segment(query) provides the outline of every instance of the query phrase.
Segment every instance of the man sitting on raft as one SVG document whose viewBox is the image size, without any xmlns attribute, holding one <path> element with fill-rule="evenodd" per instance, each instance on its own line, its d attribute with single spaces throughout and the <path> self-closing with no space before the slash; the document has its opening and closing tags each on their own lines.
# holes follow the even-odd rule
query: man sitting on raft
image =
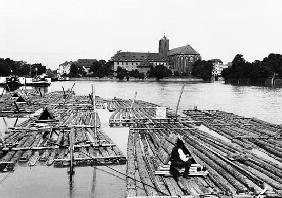
<svg viewBox="0 0 282 198">
<path fill-rule="evenodd" d="M 171 163 L 170 168 L 170 173 L 177 182 L 180 175 L 180 171 L 179 173 L 178 169 L 185 168 L 184 174 L 182 175 L 186 178 L 189 178 L 189 171 L 191 164 L 192 164 L 196 163 L 194 159 L 192 158 L 190 153 L 183 143 L 183 141 L 178 138 L 175 146 L 172 150 L 171 156 L 170 159 Z"/>
</svg>

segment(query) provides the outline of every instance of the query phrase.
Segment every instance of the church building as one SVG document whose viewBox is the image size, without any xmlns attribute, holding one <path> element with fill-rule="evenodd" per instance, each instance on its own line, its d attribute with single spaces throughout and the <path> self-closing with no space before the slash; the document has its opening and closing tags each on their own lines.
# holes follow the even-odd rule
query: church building
<svg viewBox="0 0 282 198">
<path fill-rule="evenodd" d="M 190 45 L 180 47 L 169 50 L 169 40 L 165 36 L 159 40 L 159 49 L 158 53 L 134 52 L 125 52 L 119 51 L 113 56 L 111 60 L 113 61 L 114 67 L 115 72 L 119 66 L 129 71 L 137 69 L 142 73 L 146 73 L 150 68 L 150 66 L 164 65 L 173 71 L 176 71 L 182 74 L 184 73 L 190 75 L 192 70 L 192 64 L 201 58 L 200 54 L 193 49 Z"/>
</svg>

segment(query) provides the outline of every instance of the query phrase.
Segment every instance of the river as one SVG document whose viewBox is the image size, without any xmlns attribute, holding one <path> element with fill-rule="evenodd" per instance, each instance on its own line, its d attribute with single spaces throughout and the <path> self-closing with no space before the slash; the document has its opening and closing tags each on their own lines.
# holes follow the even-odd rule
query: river
<svg viewBox="0 0 282 198">
<path fill-rule="evenodd" d="M 70 198 L 95 197 L 125 197 L 125 177 L 113 171 L 106 167 L 81 167 L 75 169 L 74 181 L 70 185 L 67 170 L 68 169 L 60 168 L 62 169 L 43 166 L 27 167 L 18 166 L 13 173 L 0 173 L 0 197 L 7 197 L 16 198 L 20 197 L 27 198 L 39 197 L 43 198 L 52 197 Z M 179 112 L 185 109 L 197 107 L 199 109 L 217 109 L 230 112 L 247 117 L 255 117 L 270 122 L 278 124 L 282 124 L 282 92 L 281 88 L 275 88 L 248 86 L 238 86 L 226 85 L 220 82 L 214 83 L 186 83 L 185 88 L 180 103 Z M 83 95 L 91 93 L 91 84 L 95 86 L 96 95 L 106 98 L 118 97 L 128 99 L 134 97 L 134 93 L 137 92 L 137 99 L 143 100 L 169 107 L 174 110 L 176 106 L 180 91 L 183 83 L 161 82 L 129 82 L 107 81 L 67 81 L 63 82 L 53 82 L 50 87 L 40 90 L 45 93 L 53 91 L 62 90 L 62 86 L 66 89 L 70 89 L 75 82 L 75 85 L 73 89 L 77 95 Z M 126 155 L 126 149 L 127 135 L 126 130 L 105 128 L 105 132 L 112 138 Z M 0 129 L 2 133 L 6 129 L 3 119 L 0 119 Z M 126 170 L 125 165 L 121 166 L 111 166 L 122 172 Z M 15 119 L 6 120 L 9 126 L 14 125 Z M 0 88 L 0 93 L 2 93 L 2 88 Z"/>
</svg>

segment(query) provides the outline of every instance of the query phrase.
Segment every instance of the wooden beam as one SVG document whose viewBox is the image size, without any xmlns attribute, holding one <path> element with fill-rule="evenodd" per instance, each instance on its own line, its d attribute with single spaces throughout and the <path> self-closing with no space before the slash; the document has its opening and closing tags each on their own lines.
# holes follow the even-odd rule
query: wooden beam
<svg viewBox="0 0 282 198">
<path fill-rule="evenodd" d="M 60 147 L 58 146 L 48 146 L 46 147 L 21 147 L 11 148 L 5 147 L 1 150 L 6 151 L 12 150 L 10 151 L 30 150 L 40 150 L 53 149 L 57 149 Z M 74 148 L 78 148 L 91 147 L 107 147 L 116 146 L 116 144 L 101 144 L 103 145 L 97 144 L 86 144 L 84 145 L 74 145 Z"/>
<path fill-rule="evenodd" d="M 142 128 L 130 128 L 130 130 L 165 130 L 178 129 L 182 129 L 180 130 L 187 129 L 195 129 L 192 127 L 186 127 L 172 128 L 164 128 L 166 127 L 160 128 L 144 128 L 140 127 Z"/>
<path fill-rule="evenodd" d="M 123 156 L 110 156 L 106 157 L 93 157 L 89 158 L 91 157 L 77 158 L 72 159 L 75 161 L 93 160 L 98 160 L 102 159 L 100 160 L 107 159 L 125 159 L 125 157 Z M 54 162 L 66 162 L 70 161 L 70 158 L 66 158 L 62 159 L 54 159 Z"/>
</svg>

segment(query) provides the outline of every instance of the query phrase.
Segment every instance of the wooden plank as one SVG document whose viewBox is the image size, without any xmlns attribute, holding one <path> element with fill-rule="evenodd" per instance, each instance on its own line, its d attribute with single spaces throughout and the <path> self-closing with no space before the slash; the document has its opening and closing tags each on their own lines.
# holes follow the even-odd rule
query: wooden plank
<svg viewBox="0 0 282 198">
<path fill-rule="evenodd" d="M 111 159 L 115 159 L 124 158 L 126 157 L 116 156 L 110 156 L 106 157 L 100 156 L 96 156 L 98 157 L 92 157 L 94 158 L 88 157 L 82 157 L 74 158 L 74 161 L 78 161 L 89 160 L 98 160 Z M 71 160 L 69 158 L 65 158 L 63 159 L 54 159 L 54 161 L 59 162 L 67 162 Z"/>
</svg>

